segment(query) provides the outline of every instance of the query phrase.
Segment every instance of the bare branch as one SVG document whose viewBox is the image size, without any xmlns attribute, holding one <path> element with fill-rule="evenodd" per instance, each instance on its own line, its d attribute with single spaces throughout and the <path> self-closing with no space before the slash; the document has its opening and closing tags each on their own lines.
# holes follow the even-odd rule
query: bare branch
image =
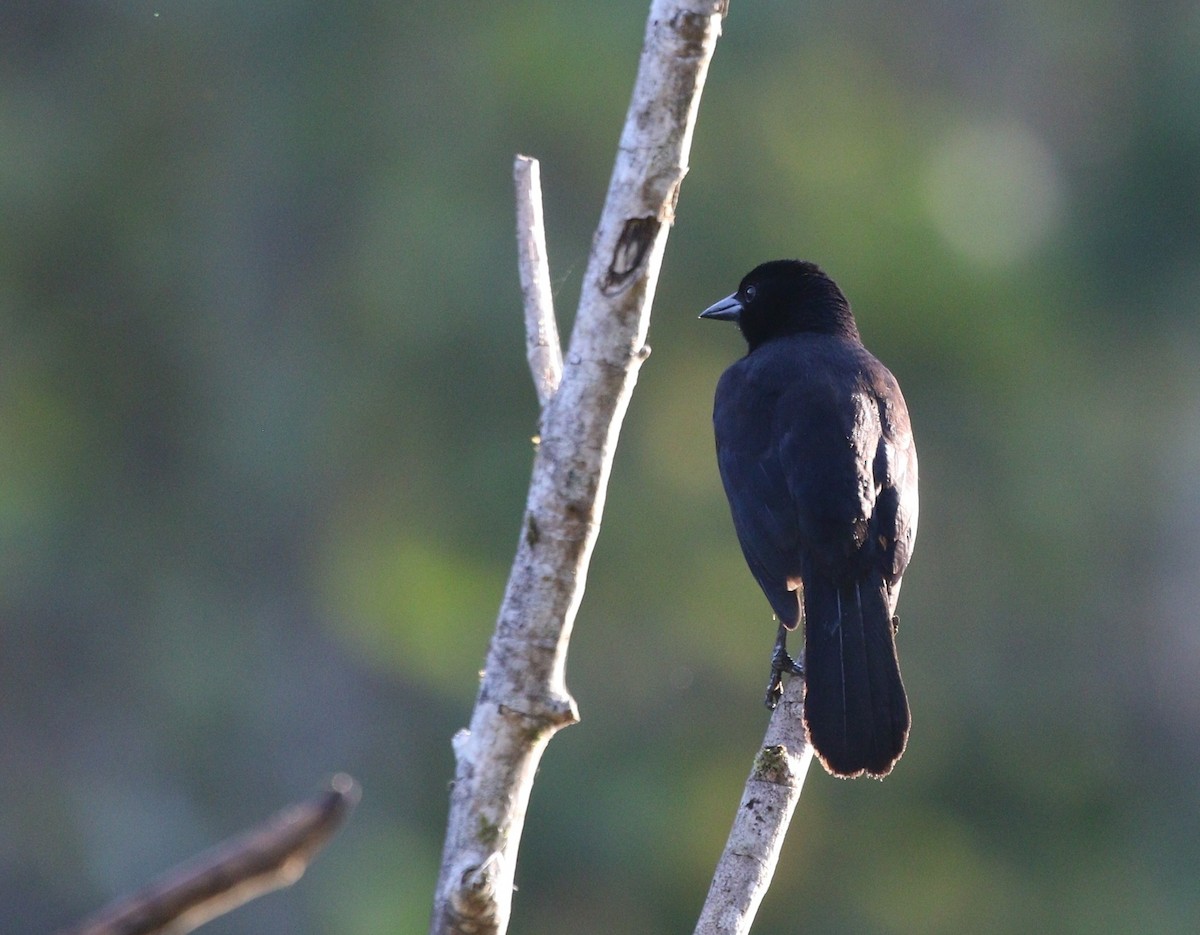
<svg viewBox="0 0 1200 935">
<path fill-rule="evenodd" d="M 770 720 L 763 744 L 753 764 L 728 840 L 715 872 L 708 896 L 695 930 L 695 935 L 745 935 L 749 932 L 759 905 L 770 884 L 787 829 L 813 756 L 812 748 L 805 739 L 802 721 L 803 681 L 797 677 L 789 680 L 781 700 Z"/>
<path fill-rule="evenodd" d="M 539 162 L 533 158 L 519 154 L 514 161 L 513 173 L 516 192 L 518 263 L 524 303 L 527 356 L 540 405 L 544 409 L 557 390 L 562 376 L 562 351 L 554 311 L 543 217 Z"/>
<path fill-rule="evenodd" d="M 321 795 L 285 809 L 261 825 L 177 867 L 140 892 L 118 900 L 75 928 L 64 930 L 58 935 L 152 935 L 159 932 L 181 935 L 265 893 L 296 882 L 316 854 L 350 814 L 360 796 L 360 787 L 347 775 L 338 775 L 332 780 L 330 789 Z"/>
<path fill-rule="evenodd" d="M 618 434 L 640 366 L 650 350 L 645 345 L 651 302 L 689 151 L 700 95 L 726 6 L 724 0 L 653 0 L 635 86 L 604 208 L 593 243 L 561 384 L 545 409 L 518 548 L 487 657 L 484 676 L 469 727 L 455 736 L 456 774 L 430 932 L 499 935 L 507 930 L 518 847 L 534 775 L 550 736 L 579 717 L 564 678 L 567 646 L 599 527 Z"/>
</svg>

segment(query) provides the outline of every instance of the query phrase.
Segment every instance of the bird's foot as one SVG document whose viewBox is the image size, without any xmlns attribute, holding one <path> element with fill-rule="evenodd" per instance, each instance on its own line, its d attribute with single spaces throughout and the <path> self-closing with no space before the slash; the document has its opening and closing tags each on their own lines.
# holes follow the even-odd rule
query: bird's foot
<svg viewBox="0 0 1200 935">
<path fill-rule="evenodd" d="M 791 675 L 803 676 L 803 667 L 787 653 L 782 641 L 778 641 L 772 657 L 770 681 L 764 699 L 765 706 L 770 710 L 775 709 L 781 697 L 783 689 L 783 676 L 785 672 Z"/>
</svg>

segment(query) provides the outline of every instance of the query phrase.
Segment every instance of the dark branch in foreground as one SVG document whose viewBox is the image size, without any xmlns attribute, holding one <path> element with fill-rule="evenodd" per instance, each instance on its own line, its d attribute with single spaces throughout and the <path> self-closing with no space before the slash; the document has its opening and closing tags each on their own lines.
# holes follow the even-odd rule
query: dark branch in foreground
<svg viewBox="0 0 1200 935">
<path fill-rule="evenodd" d="M 341 773 L 332 779 L 329 790 L 307 801 L 290 806 L 257 827 L 225 842 L 173 869 L 138 893 L 118 900 L 75 927 L 63 930 L 57 935 L 151 935 L 155 933 L 183 934 L 257 897 L 298 880 L 314 856 L 343 823 L 360 798 L 361 789 L 352 778 Z"/>
</svg>

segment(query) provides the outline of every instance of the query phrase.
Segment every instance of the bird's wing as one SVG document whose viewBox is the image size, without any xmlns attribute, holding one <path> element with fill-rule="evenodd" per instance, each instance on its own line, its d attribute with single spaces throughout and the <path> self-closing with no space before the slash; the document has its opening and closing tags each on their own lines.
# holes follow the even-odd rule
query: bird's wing
<svg viewBox="0 0 1200 935">
<path fill-rule="evenodd" d="M 778 389 L 755 380 L 747 357 L 726 371 L 718 388 L 714 416 L 718 466 L 730 506 L 736 533 L 748 566 L 783 624 L 793 628 L 799 620 L 799 602 L 794 589 L 799 573 L 799 531 L 790 498 L 785 470 L 773 433 L 773 413 L 778 403 Z"/>
<path fill-rule="evenodd" d="M 907 409 L 898 385 L 890 373 L 880 365 L 874 376 L 875 390 L 873 394 L 878 402 L 880 433 L 872 466 L 872 473 L 878 493 L 870 533 L 879 547 L 879 564 L 890 587 L 893 611 L 901 577 L 910 559 L 916 534 L 919 510 L 917 456 Z"/>
<path fill-rule="evenodd" d="M 857 577 L 870 567 L 883 573 L 889 584 L 896 583 L 906 566 L 915 534 L 917 509 L 915 450 L 905 404 L 896 381 L 883 365 L 860 346 L 826 342 L 806 358 L 807 379 L 793 382 L 776 409 L 776 434 L 797 519 L 799 537 L 814 567 L 835 580 Z"/>
</svg>

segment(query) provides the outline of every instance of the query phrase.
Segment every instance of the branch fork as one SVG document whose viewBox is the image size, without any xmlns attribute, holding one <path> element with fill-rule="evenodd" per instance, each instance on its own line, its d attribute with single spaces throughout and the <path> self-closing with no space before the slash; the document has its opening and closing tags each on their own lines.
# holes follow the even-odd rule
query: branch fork
<svg viewBox="0 0 1200 935">
<path fill-rule="evenodd" d="M 469 728 L 455 737 L 456 771 L 430 935 L 501 935 L 508 927 L 517 852 L 534 775 L 551 736 L 579 718 L 565 682 L 566 652 L 598 531 L 619 431 L 646 348 L 649 314 L 679 186 L 684 177 L 700 95 L 725 11 L 724 0 L 653 0 L 635 84 L 605 204 L 594 239 L 567 354 L 562 354 L 552 303 L 536 161 L 518 156 L 513 170 L 517 192 L 518 252 L 525 311 L 527 356 L 541 407 L 540 432 L 521 533 Z"/>
</svg>

